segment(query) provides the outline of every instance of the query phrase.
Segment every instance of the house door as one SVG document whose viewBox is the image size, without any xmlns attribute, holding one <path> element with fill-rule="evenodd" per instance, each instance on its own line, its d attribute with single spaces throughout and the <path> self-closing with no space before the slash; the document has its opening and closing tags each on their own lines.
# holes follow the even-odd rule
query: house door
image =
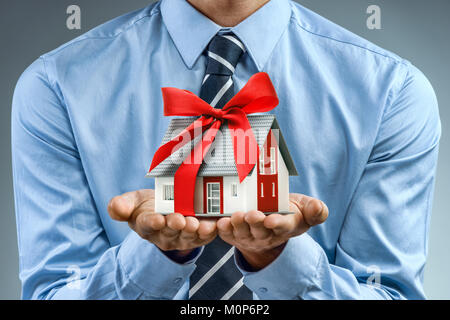
<svg viewBox="0 0 450 320">
<path fill-rule="evenodd" d="M 209 213 L 218 214 L 223 213 L 223 177 L 203 177 L 204 203 L 204 212 Z"/>
<path fill-rule="evenodd" d="M 271 137 L 266 139 L 266 143 L 260 152 L 260 157 L 258 163 L 257 187 L 258 195 L 258 210 L 264 212 L 278 212 L 278 162 L 277 155 L 278 151 L 275 139 Z M 269 131 L 269 136 L 273 136 L 273 133 Z"/>
<path fill-rule="evenodd" d="M 258 210 L 262 212 L 278 212 L 278 186 L 277 177 L 274 175 L 258 177 Z"/>
</svg>

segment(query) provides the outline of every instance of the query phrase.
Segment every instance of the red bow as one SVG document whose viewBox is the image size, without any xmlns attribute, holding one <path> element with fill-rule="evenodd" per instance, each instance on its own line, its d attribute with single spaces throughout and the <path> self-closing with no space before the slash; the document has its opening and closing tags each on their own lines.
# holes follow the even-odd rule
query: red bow
<svg viewBox="0 0 450 320">
<path fill-rule="evenodd" d="M 260 72 L 252 76 L 244 87 L 221 109 L 215 109 L 190 91 L 167 87 L 162 89 L 165 116 L 201 116 L 169 142 L 161 146 L 154 155 L 149 173 L 163 161 L 180 148 L 200 134 L 204 134 L 201 141 L 195 145 L 190 155 L 183 162 L 175 173 L 174 186 L 175 212 L 181 213 L 186 216 L 194 216 L 194 196 L 196 176 L 204 158 L 213 142 L 218 131 L 225 120 L 227 119 L 233 143 L 235 161 L 240 183 L 246 178 L 255 165 L 258 158 L 259 148 L 248 120 L 247 114 L 271 111 L 278 105 L 278 97 L 267 73 Z M 240 146 L 245 143 L 246 136 L 248 140 L 248 146 L 242 155 Z"/>
</svg>

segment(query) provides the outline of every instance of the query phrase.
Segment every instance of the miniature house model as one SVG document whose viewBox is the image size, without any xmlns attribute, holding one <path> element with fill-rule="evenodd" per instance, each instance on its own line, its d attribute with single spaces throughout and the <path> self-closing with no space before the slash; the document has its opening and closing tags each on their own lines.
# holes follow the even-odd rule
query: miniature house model
<svg viewBox="0 0 450 320">
<path fill-rule="evenodd" d="M 267 114 L 247 116 L 260 150 L 259 158 L 256 165 L 248 176 L 240 183 L 236 168 L 230 131 L 225 123 L 222 127 L 200 168 L 196 179 L 194 207 L 197 216 L 206 216 L 229 215 L 237 211 L 259 210 L 265 213 L 284 212 L 289 212 L 289 176 L 298 174 L 274 115 Z M 198 140 L 197 139 L 181 148 L 175 152 L 156 167 L 147 175 L 155 178 L 155 212 L 166 214 L 174 212 L 174 176 L 180 164 Z M 162 144 L 166 143 L 193 122 L 194 118 L 190 117 L 171 119 L 167 132 L 163 139 Z"/>
</svg>

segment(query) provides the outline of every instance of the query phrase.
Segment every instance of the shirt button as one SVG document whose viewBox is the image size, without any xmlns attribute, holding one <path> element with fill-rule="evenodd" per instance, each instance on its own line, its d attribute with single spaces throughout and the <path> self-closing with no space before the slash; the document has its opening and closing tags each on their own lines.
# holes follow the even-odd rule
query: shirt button
<svg viewBox="0 0 450 320">
<path fill-rule="evenodd" d="M 259 288 L 259 290 L 261 293 L 265 293 L 269 290 L 268 289 L 264 287 L 260 287 L 262 288 Z"/>
<path fill-rule="evenodd" d="M 174 278 L 174 283 L 177 284 L 178 284 L 183 280 L 181 279 L 183 278 L 179 277 L 175 279 Z"/>
</svg>

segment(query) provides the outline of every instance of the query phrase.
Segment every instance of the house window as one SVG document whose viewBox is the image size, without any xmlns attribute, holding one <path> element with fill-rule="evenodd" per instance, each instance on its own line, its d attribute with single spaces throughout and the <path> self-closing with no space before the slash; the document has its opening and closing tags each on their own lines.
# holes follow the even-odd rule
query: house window
<svg viewBox="0 0 450 320">
<path fill-rule="evenodd" d="M 263 183 L 261 183 L 261 197 L 264 197 L 264 192 Z"/>
<path fill-rule="evenodd" d="M 237 197 L 238 195 L 238 191 L 237 189 L 238 187 L 236 183 L 232 183 L 234 184 L 231 184 L 231 196 L 233 197 Z"/>
<path fill-rule="evenodd" d="M 163 199 L 166 200 L 174 200 L 174 185 L 164 185 L 163 188 Z"/>
<path fill-rule="evenodd" d="M 275 184 L 273 181 L 272 186 L 272 197 L 273 197 L 277 196 L 275 194 L 276 189 L 275 191 Z"/>
<path fill-rule="evenodd" d="M 262 148 L 259 156 L 259 164 L 260 174 L 264 174 L 264 150 L 265 152 L 264 148 Z"/>
<path fill-rule="evenodd" d="M 270 150 L 270 164 L 271 174 L 276 174 L 276 149 L 275 147 L 271 147 Z"/>
<path fill-rule="evenodd" d="M 220 183 L 214 183 L 207 183 L 207 213 L 220 213 Z"/>
</svg>

